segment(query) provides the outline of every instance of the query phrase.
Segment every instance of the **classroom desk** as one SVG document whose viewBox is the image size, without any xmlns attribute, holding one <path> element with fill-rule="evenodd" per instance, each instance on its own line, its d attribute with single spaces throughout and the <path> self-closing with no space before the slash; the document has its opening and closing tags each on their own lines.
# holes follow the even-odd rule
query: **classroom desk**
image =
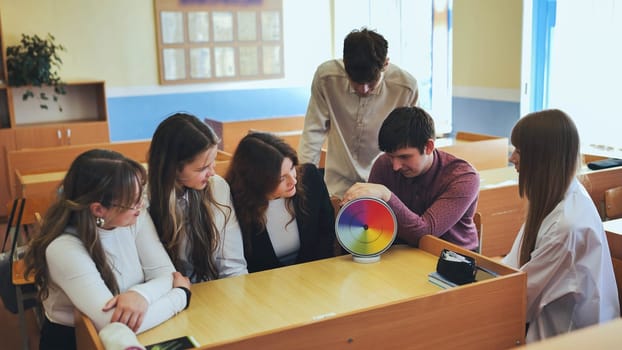
<svg viewBox="0 0 622 350">
<path fill-rule="evenodd" d="M 383 254 L 379 262 L 368 264 L 357 263 L 348 255 L 235 277 L 201 283 L 192 286 L 193 296 L 190 308 L 164 323 L 138 336 L 140 343 L 149 344 L 185 335 L 191 335 L 206 349 L 288 349 L 387 348 L 458 348 L 462 349 L 507 348 L 523 343 L 526 305 L 526 275 L 518 271 L 471 252 L 464 253 L 476 257 L 478 264 L 500 273 L 500 277 L 464 286 L 444 290 L 428 282 L 427 274 L 435 269 L 437 258 L 442 248 L 449 247 L 457 251 L 467 252 L 430 235 L 421 240 L 420 249 L 404 246 L 394 246 Z"/>
<path fill-rule="evenodd" d="M 581 329 L 565 334 L 515 348 L 515 350 L 557 350 L 580 349 L 619 349 L 622 330 L 622 319 L 617 319 L 606 323 L 592 326 Z"/>
<path fill-rule="evenodd" d="M 618 295 L 620 304 L 622 307 L 622 218 L 620 219 L 611 220 L 603 222 L 604 229 L 606 234 L 611 256 L 618 290 Z M 622 317 L 622 310 L 621 315 Z"/>
<path fill-rule="evenodd" d="M 498 256 L 508 254 L 514 239 L 526 217 L 527 201 L 518 195 L 518 175 L 513 166 L 501 168 L 479 171 L 480 177 L 480 189 L 477 207 L 477 211 L 481 213 L 482 233 L 482 254 L 488 256 Z M 584 166 L 580 171 L 580 180 L 588 192 L 601 216 L 604 217 L 604 191 L 610 188 L 622 185 L 622 167 L 593 171 Z"/>
<path fill-rule="evenodd" d="M 59 171 L 30 174 L 22 174 L 16 170 L 17 183 L 21 191 L 21 196 L 27 198 L 34 194 L 38 196 L 51 197 L 55 187 L 65 178 L 66 171 Z"/>
<path fill-rule="evenodd" d="M 17 165 L 11 166 L 13 173 L 12 179 L 14 183 L 14 197 L 43 197 L 51 200 L 55 198 L 57 186 L 64 178 L 68 168 L 77 155 L 91 148 L 109 148 L 120 152 L 129 157 L 138 161 L 147 169 L 146 153 L 149 147 L 149 140 L 140 142 L 134 142 L 103 144 L 96 144 L 91 147 L 84 145 L 50 148 L 21 150 L 9 152 L 10 157 Z M 218 151 L 214 167 L 215 173 L 224 176 L 229 166 L 231 154 L 222 151 Z M 64 159 L 58 167 L 40 170 L 33 166 L 37 159 L 49 159 L 57 154 Z M 26 160 L 30 157 L 34 157 L 33 163 Z M 138 157 L 144 151 L 145 155 Z"/>
<path fill-rule="evenodd" d="M 508 166 L 508 167 L 489 169 L 479 171 L 480 179 L 480 191 L 483 190 L 507 186 L 516 186 L 518 183 L 518 173 L 513 166 Z"/>
<path fill-rule="evenodd" d="M 622 218 L 612 220 L 604 221 L 603 224 L 605 230 L 612 255 L 612 257 L 616 257 L 622 260 Z"/>
<path fill-rule="evenodd" d="M 521 226 L 525 219 L 526 211 L 526 200 L 520 197 L 518 193 L 518 174 L 513 166 L 501 168 L 484 170 L 479 172 L 480 178 L 480 189 L 477 206 L 477 210 L 481 216 L 482 232 L 481 253 L 486 256 L 501 256 L 508 253 Z"/>
<path fill-rule="evenodd" d="M 604 145 L 588 144 L 581 144 L 581 153 L 589 157 L 613 158 L 617 158 L 622 159 L 622 147 L 617 147 Z"/>
<path fill-rule="evenodd" d="M 55 197 L 56 188 L 64 178 L 67 172 L 64 170 L 44 172 L 40 173 L 22 174 L 17 170 L 15 170 L 16 174 L 17 183 L 21 191 L 20 190 L 21 197 L 28 198 L 32 196 L 38 197 L 53 198 Z M 141 163 L 141 165 L 147 169 L 147 163 Z"/>
<path fill-rule="evenodd" d="M 435 140 L 435 147 L 439 149 L 469 162 L 473 167 L 479 171 L 487 169 L 492 169 L 504 167 L 508 164 L 508 139 L 504 137 L 499 137 L 487 135 L 464 132 L 457 132 L 455 138 L 440 138 Z"/>
</svg>

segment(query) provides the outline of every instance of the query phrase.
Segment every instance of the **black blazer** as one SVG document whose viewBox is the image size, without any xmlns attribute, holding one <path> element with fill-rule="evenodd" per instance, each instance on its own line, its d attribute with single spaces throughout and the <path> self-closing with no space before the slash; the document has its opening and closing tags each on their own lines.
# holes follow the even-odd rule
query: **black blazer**
<svg viewBox="0 0 622 350">
<path fill-rule="evenodd" d="M 294 205 L 300 240 L 300 249 L 295 263 L 301 263 L 330 257 L 334 256 L 335 232 L 335 215 L 325 183 L 317 168 L 312 164 L 304 164 L 298 169 L 302 174 L 302 183 L 306 196 L 306 215 L 301 212 L 298 194 L 294 196 Z M 249 273 L 285 266 L 279 262 L 266 229 L 258 234 L 244 235 L 245 239 L 250 239 L 251 249 L 245 253 Z"/>
</svg>

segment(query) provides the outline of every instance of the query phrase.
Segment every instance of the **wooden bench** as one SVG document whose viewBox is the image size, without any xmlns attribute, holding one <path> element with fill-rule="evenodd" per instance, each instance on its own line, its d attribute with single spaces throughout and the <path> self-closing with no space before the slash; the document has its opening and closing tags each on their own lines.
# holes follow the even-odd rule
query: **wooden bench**
<svg viewBox="0 0 622 350">
<path fill-rule="evenodd" d="M 482 227 L 485 227 L 485 239 L 481 251 L 484 256 L 501 256 L 507 254 L 526 216 L 527 201 L 518 195 L 518 175 L 512 166 L 505 168 L 484 170 L 479 173 L 481 181 L 477 211 L 481 213 Z M 580 178 L 598 210 L 601 218 L 605 218 L 604 207 L 604 194 L 607 189 L 622 185 L 622 167 L 613 168 L 595 171 L 584 169 Z"/>
<path fill-rule="evenodd" d="M 20 197 L 40 197 L 49 198 L 51 202 L 54 199 L 57 187 L 64 177 L 74 159 L 85 151 L 96 148 L 114 150 L 146 166 L 148 160 L 147 155 L 151 140 L 110 143 L 100 143 L 42 148 L 16 150 L 8 152 L 7 156 L 9 175 L 9 181 L 11 185 L 11 194 L 13 198 Z M 231 155 L 223 151 L 218 151 L 215 168 L 217 174 L 224 176 L 229 166 Z"/>
<path fill-rule="evenodd" d="M 113 150 L 121 153 L 130 158 L 142 163 L 147 162 L 147 154 L 151 140 L 110 143 L 99 143 L 27 149 L 9 151 L 7 155 L 10 188 L 13 198 L 26 195 L 27 190 L 29 195 L 34 194 L 51 196 L 54 189 L 44 182 L 52 182 L 56 184 L 61 180 L 75 158 L 86 151 L 97 148 Z M 25 187 L 20 181 L 24 176 L 41 174 L 42 178 L 32 178 L 33 182 Z M 47 181 L 43 174 L 51 175 Z"/>
<path fill-rule="evenodd" d="M 221 139 L 221 150 L 233 154 L 240 140 L 250 132 L 248 131 L 277 132 L 286 133 L 288 139 L 286 141 L 296 149 L 298 148 L 298 141 L 304 127 L 304 116 L 289 116 L 285 117 L 279 117 L 262 119 L 222 122 L 207 118 L 204 121 L 213 128 Z"/>
<path fill-rule="evenodd" d="M 504 137 L 500 137 L 483 134 L 464 132 L 457 132 L 454 139 L 438 139 L 436 147 L 459 158 L 463 159 L 469 162 L 479 171 L 489 169 L 502 168 L 508 166 L 508 139 Z"/>
<path fill-rule="evenodd" d="M 297 150 L 304 127 L 304 116 L 290 116 L 262 119 L 222 122 L 208 118 L 204 121 L 213 128 L 222 140 L 221 149 L 229 153 L 234 153 L 239 141 L 250 132 L 267 132 L 272 133 L 280 137 Z M 452 139 L 438 139 L 438 148 L 470 162 L 476 169 L 480 170 L 505 167 L 508 163 L 508 138 L 483 134 L 464 132 L 457 132 L 456 137 Z M 326 143 L 323 148 L 319 165 L 320 168 L 324 166 L 326 153 Z"/>
<path fill-rule="evenodd" d="M 622 219 L 613 220 L 604 222 L 604 227 L 605 229 L 613 266 L 618 292 L 619 301 L 622 306 Z M 622 309 L 621 311 L 621 317 L 622 315 Z"/>
<path fill-rule="evenodd" d="M 105 350 L 104 346 L 94 325 L 90 319 L 84 314 L 77 309 L 75 309 L 74 314 L 76 342 L 76 346 L 78 350 Z"/>
</svg>

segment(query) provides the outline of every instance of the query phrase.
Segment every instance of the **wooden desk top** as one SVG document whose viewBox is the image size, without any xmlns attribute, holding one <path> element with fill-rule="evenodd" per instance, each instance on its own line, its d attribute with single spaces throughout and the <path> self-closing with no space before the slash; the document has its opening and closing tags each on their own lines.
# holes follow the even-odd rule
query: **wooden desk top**
<svg viewBox="0 0 622 350">
<path fill-rule="evenodd" d="M 435 270 L 437 257 L 421 250 L 404 246 L 394 246 L 385 253 L 377 263 L 365 264 L 353 262 L 351 255 L 343 256 L 240 276 L 192 285 L 193 296 L 190 308 L 162 324 L 137 336 L 142 344 L 149 344 L 183 335 L 191 335 L 202 345 L 242 338 L 279 329 L 311 323 L 317 320 L 427 294 L 434 294 L 443 290 L 427 281 L 428 273 Z"/>
<path fill-rule="evenodd" d="M 435 139 L 435 148 L 442 148 L 448 146 L 459 144 L 463 144 L 469 142 L 469 141 L 462 140 L 450 137 L 446 137 L 442 138 L 439 138 Z"/>
<path fill-rule="evenodd" d="M 479 171 L 480 179 L 480 190 L 500 187 L 516 185 L 518 184 L 518 173 L 513 166 L 501 168 L 489 169 Z"/>
<path fill-rule="evenodd" d="M 507 167 L 482 170 L 478 171 L 480 176 L 480 190 L 509 186 L 518 185 L 518 173 L 512 165 Z M 585 166 L 579 170 L 579 174 L 589 174 L 594 172 Z"/>
<path fill-rule="evenodd" d="M 585 155 L 591 155 L 604 157 L 609 158 L 622 158 L 622 147 L 610 146 L 606 145 L 586 144 L 581 144 L 581 153 Z"/>
<path fill-rule="evenodd" d="M 18 175 L 18 182 L 23 186 L 27 186 L 29 185 L 42 183 L 51 182 L 57 183 L 63 180 L 66 174 L 66 171 L 56 171 L 54 172 L 48 172 L 36 174 L 30 174 Z"/>
<path fill-rule="evenodd" d="M 613 258 L 620 260 L 622 259 L 622 218 L 618 219 L 605 221 L 604 220 L 603 225 L 606 232 L 607 238 L 608 243 L 612 257 Z M 622 280 L 618 282 L 622 287 Z M 621 276 L 622 278 L 622 272 L 620 272 Z M 614 270 L 615 268 L 615 262 L 614 264 Z M 621 260 L 618 264 L 622 262 Z"/>
<path fill-rule="evenodd" d="M 576 349 L 615 349 L 620 347 L 620 343 L 622 328 L 622 319 L 618 319 L 602 324 L 578 330 L 562 335 L 524 346 L 515 349 L 539 350 Z"/>
<path fill-rule="evenodd" d="M 603 222 L 603 224 L 605 231 L 616 234 L 621 235 L 622 235 L 622 218 L 619 219 L 609 220 Z"/>
</svg>

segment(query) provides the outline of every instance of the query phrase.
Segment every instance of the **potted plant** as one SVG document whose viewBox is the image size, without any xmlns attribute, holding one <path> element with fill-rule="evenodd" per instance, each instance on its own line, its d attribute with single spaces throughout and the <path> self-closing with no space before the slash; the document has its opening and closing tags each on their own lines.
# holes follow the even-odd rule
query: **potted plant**
<svg viewBox="0 0 622 350">
<path fill-rule="evenodd" d="M 52 100 L 58 104 L 58 96 L 66 93 L 65 88 L 57 72 L 54 68 L 60 68 L 62 61 L 59 55 L 59 51 L 65 51 L 64 46 L 55 44 L 55 37 L 48 33 L 47 38 L 41 38 L 36 35 L 30 36 L 23 33 L 19 45 L 11 46 L 7 47 L 7 60 L 8 82 L 10 86 L 19 87 L 26 86 L 27 88 L 22 96 L 22 100 L 38 97 L 41 109 L 48 109 L 49 96 L 42 89 L 36 96 L 31 87 L 38 87 L 49 86 L 53 88 Z M 59 111 L 63 111 L 59 103 Z"/>
</svg>

